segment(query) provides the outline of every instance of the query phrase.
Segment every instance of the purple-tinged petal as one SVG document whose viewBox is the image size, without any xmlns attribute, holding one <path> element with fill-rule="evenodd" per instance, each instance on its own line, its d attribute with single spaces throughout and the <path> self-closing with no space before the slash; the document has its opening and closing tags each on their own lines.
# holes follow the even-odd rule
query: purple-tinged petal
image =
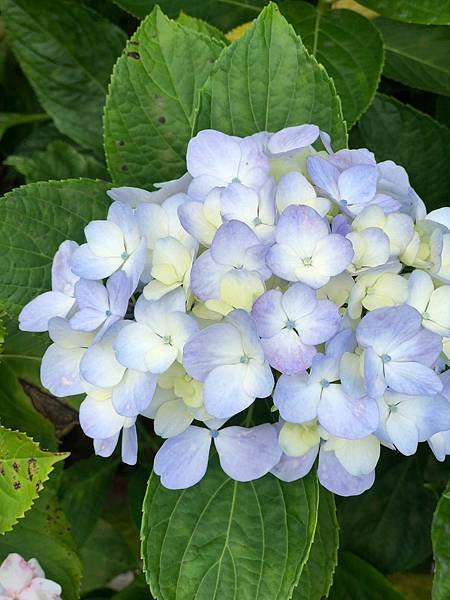
<svg viewBox="0 0 450 600">
<path fill-rule="evenodd" d="M 267 473 L 279 462 L 282 452 L 278 442 L 277 432 L 273 426 L 267 423 L 252 428 L 236 427 L 228 427 L 219 431 L 214 439 L 220 462 L 222 468 L 228 476 L 235 480 L 244 482 L 260 478 Z"/>
<path fill-rule="evenodd" d="M 201 480 L 206 473 L 211 442 L 211 432 L 207 429 L 194 426 L 190 426 L 186 431 L 165 441 L 155 456 L 154 465 L 154 472 L 160 476 L 162 485 L 169 489 L 182 489 L 193 486 Z"/>
<path fill-rule="evenodd" d="M 283 453 L 279 463 L 269 471 L 279 479 L 286 482 L 291 482 L 299 479 L 307 475 L 310 471 L 316 459 L 319 449 L 319 444 L 311 449 L 302 456 L 294 457 L 289 456 Z"/>
<path fill-rule="evenodd" d="M 197 240 L 205 246 L 210 246 L 216 232 L 216 227 L 206 219 L 204 214 L 203 203 L 198 201 L 188 201 L 178 207 L 178 215 L 183 228 Z"/>
<path fill-rule="evenodd" d="M 330 433 L 335 436 L 350 439 L 357 439 L 365 437 L 373 432 L 377 429 L 379 421 L 379 414 L 377 402 L 373 399 L 368 397 L 362 398 L 350 398 L 344 391 L 341 385 L 337 384 L 331 384 L 323 390 L 322 397 L 318 409 L 318 418 L 321 425 Z"/>
<path fill-rule="evenodd" d="M 104 285 L 99 281 L 93 281 L 86 279 L 81 279 L 75 286 L 75 298 L 77 299 L 77 303 L 80 308 L 96 308 L 101 311 L 105 312 L 109 308 L 108 293 Z"/>
<path fill-rule="evenodd" d="M 375 478 L 375 470 L 365 475 L 354 476 L 347 472 L 335 456 L 334 451 L 326 451 L 322 448 L 319 455 L 318 477 L 321 484 L 330 491 L 338 495 L 347 497 L 361 494 L 373 485 Z"/>
<path fill-rule="evenodd" d="M 261 342 L 263 346 L 266 357 L 272 367 L 285 374 L 290 375 L 301 373 L 311 366 L 313 359 L 317 352 L 315 347 L 303 344 L 298 334 L 292 329 L 285 328 L 270 338 L 263 338 Z"/>
</svg>

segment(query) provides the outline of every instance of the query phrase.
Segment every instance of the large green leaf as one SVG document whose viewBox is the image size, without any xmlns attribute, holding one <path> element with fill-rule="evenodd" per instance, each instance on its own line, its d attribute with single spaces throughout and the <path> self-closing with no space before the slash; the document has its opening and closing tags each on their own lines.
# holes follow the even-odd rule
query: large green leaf
<svg viewBox="0 0 450 600">
<path fill-rule="evenodd" d="M 191 135 L 199 89 L 206 79 L 223 45 L 169 19 L 156 7 L 128 43 L 126 52 L 118 61 L 114 69 L 105 112 L 105 150 L 110 171 L 116 184 L 150 188 L 155 182 L 174 179 L 185 172 L 185 157 L 186 147 Z"/>
<path fill-rule="evenodd" d="M 96 456 L 91 458 L 79 461 L 63 472 L 60 496 L 63 509 L 72 527 L 74 537 L 79 545 L 83 544 L 92 531 L 99 517 L 115 471 L 118 463 L 113 459 L 105 460 Z"/>
<path fill-rule="evenodd" d="M 182 25 L 182 26 L 190 28 L 209 37 L 215 38 L 216 40 L 220 42 L 224 45 L 228 45 L 228 41 L 224 33 L 214 26 L 207 22 L 201 19 L 193 17 L 189 15 L 182 11 L 176 21 Z"/>
<path fill-rule="evenodd" d="M 34 183 L 15 189 L 0 199 L 0 248 L 3 268 L 0 273 L 0 303 L 11 317 L 15 317 L 26 302 L 50 287 L 50 270 L 53 256 L 61 242 L 67 239 L 82 241 L 84 228 L 91 219 L 105 218 L 108 204 L 106 192 L 110 185 L 104 182 L 85 179 Z"/>
<path fill-rule="evenodd" d="M 372 100 L 377 88 L 383 64 L 383 45 L 379 33 L 369 20 L 352 11 L 340 10 L 324 11 L 304 2 L 290 0 L 280 5 L 280 9 L 299 35 L 307 49 L 325 68 L 333 80 L 342 103 L 343 115 L 350 127 L 367 108 Z"/>
<path fill-rule="evenodd" d="M 448 166 L 448 150 L 450 143 L 450 130 L 423 113 L 392 98 L 379 94 L 358 123 L 358 131 L 364 145 L 374 152 L 378 160 L 393 160 L 401 165 L 407 170 L 412 185 L 425 202 L 429 210 L 448 204 L 448 190 L 450 186 L 450 170 Z"/>
<path fill-rule="evenodd" d="M 42 106 L 54 120 L 58 129 L 84 147 L 101 150 L 101 117 L 110 74 L 114 63 L 125 43 L 125 33 L 79 2 L 63 0 L 1 0 L 2 13 L 5 18 L 11 44 L 20 65 L 30 81 Z"/>
<path fill-rule="evenodd" d="M 433 600 L 447 600 L 450 596 L 450 483 L 449 483 L 440 500 L 433 518 L 432 529 L 432 537 L 435 565 L 435 573 L 433 583 Z"/>
<path fill-rule="evenodd" d="M 359 3 L 375 11 L 381 15 L 396 20 L 413 23 L 430 24 L 450 24 L 450 0 L 358 0 Z"/>
<path fill-rule="evenodd" d="M 431 554 L 430 530 L 435 501 L 432 493 L 425 487 L 422 464 L 417 456 L 400 458 L 388 456 L 389 462 L 383 462 L 377 472 L 377 477 L 374 486 L 360 497 L 342 499 L 338 505 L 342 547 L 362 557 L 384 572 L 390 573 L 409 569 L 425 561 Z"/>
<path fill-rule="evenodd" d="M 390 78 L 415 88 L 450 96 L 450 28 L 446 26 L 431 26 L 408 24 L 398 22 L 387 19 L 377 18 L 375 23 L 383 35 L 386 54 L 386 59 L 383 74 Z"/>
<path fill-rule="evenodd" d="M 10 430 L 0 426 L 0 534 L 10 531 L 17 522 L 31 507 L 43 487 L 44 482 L 47 481 L 55 463 L 64 459 L 69 455 L 65 453 L 53 453 L 45 452 L 31 439 L 22 433 Z"/>
<path fill-rule="evenodd" d="M 276 5 L 271 3 L 261 14 L 244 36 L 225 49 L 217 62 L 207 83 L 203 89 L 198 128 L 202 129 L 211 127 L 227 133 L 242 136 L 261 131 L 276 131 L 284 127 L 307 122 L 316 124 L 331 134 L 336 149 L 346 146 L 346 131 L 341 112 L 340 101 L 335 91 L 334 85 L 323 67 L 307 52 L 293 29 L 281 15 Z"/>
<path fill-rule="evenodd" d="M 335 572 L 333 585 L 328 596 L 329 600 L 405 600 L 391 585 L 388 580 L 371 565 L 365 561 L 347 552 L 341 552 L 339 555 L 339 561 Z"/>
<path fill-rule="evenodd" d="M 81 562 L 76 552 L 74 542 L 70 532 L 69 525 L 62 510 L 53 493 L 47 488 L 41 494 L 28 514 L 6 536 L 0 536 L 0 563 L 12 552 L 18 553 L 26 559 L 35 558 L 39 561 L 48 578 L 62 585 L 62 599 L 67 600 L 78 600 L 82 569 Z"/>
<path fill-rule="evenodd" d="M 214 24 L 220 27 L 226 31 L 256 17 L 258 13 L 265 4 L 267 4 L 267 0 L 177 0 L 113 0 L 120 6 L 137 17 L 142 19 L 148 15 L 156 4 L 170 17 L 177 17 L 180 11 L 184 11 L 193 16 Z"/>
<path fill-rule="evenodd" d="M 146 575 L 153 595 L 159 600 L 215 600 L 224 598 L 270 600 L 284 600 L 290 596 L 309 552 L 316 524 L 318 501 L 317 481 L 313 475 L 287 485 L 270 475 L 249 483 L 239 483 L 228 478 L 215 460 L 210 462 L 206 477 L 194 487 L 179 492 L 165 489 L 153 474 L 150 478 L 143 508 L 142 537 L 142 553 Z"/>
<path fill-rule="evenodd" d="M 320 486 L 318 518 L 314 539 L 308 559 L 302 571 L 298 585 L 294 590 L 292 600 L 320 600 L 327 595 L 333 580 L 333 575 L 337 564 L 339 539 L 338 526 L 336 515 L 336 509 L 333 495 Z"/>
<path fill-rule="evenodd" d="M 108 173 L 105 165 L 100 162 L 92 155 L 80 152 L 70 144 L 60 140 L 52 142 L 48 145 L 45 151 L 35 153 L 30 156 L 24 155 L 11 155 L 3 163 L 12 166 L 26 178 L 27 183 L 52 179 L 56 180 L 80 177 L 108 179 Z"/>
</svg>

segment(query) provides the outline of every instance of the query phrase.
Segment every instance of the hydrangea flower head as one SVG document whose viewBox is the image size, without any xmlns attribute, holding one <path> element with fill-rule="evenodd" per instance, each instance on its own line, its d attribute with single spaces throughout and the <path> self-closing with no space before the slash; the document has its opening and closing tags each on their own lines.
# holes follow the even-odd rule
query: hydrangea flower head
<svg viewBox="0 0 450 600">
<path fill-rule="evenodd" d="M 291 482 L 308 474 L 317 462 L 318 481 L 331 492 L 345 496 L 363 493 L 373 484 L 381 446 L 410 456 L 421 442 L 428 442 L 439 461 L 450 453 L 450 404 L 448 368 L 450 353 L 450 208 L 429 212 L 411 186 L 405 169 L 391 161 L 378 162 L 368 148 L 334 150 L 329 134 L 308 122 L 274 132 L 259 132 L 243 138 L 212 130 L 201 131 L 187 144 L 187 174 L 152 191 L 131 187 L 113 188 L 107 193 L 113 201 L 105 219 L 85 225 L 86 244 L 64 241 L 53 259 L 52 290 L 31 301 L 20 313 L 22 330 L 47 331 L 53 341 L 42 358 L 42 384 L 57 396 L 84 393 L 79 422 L 100 456 L 110 456 L 121 438 L 122 461 L 132 465 L 137 461 L 137 421 L 152 418 L 154 432 L 164 439 L 153 464 L 165 487 L 179 489 L 195 485 L 206 473 L 212 444 L 224 473 L 240 482 L 268 476 Z"/>
</svg>

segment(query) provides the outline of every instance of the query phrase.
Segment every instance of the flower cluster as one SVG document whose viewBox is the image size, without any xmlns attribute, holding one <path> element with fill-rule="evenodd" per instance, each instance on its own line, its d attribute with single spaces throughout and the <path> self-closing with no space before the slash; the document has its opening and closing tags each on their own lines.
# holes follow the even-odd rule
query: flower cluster
<svg viewBox="0 0 450 600">
<path fill-rule="evenodd" d="M 3 562 L 0 566 L 0 598 L 3 600 L 61 600 L 61 596 L 62 590 L 60 585 L 50 580 L 45 578 L 45 574 L 37 560 L 33 558 L 27 561 L 18 554 L 11 553 Z"/>
<path fill-rule="evenodd" d="M 19 316 L 22 330 L 49 331 L 52 342 L 42 361 L 42 383 L 56 396 L 86 393 L 80 409 L 80 424 L 100 456 L 111 456 L 122 432 L 122 459 L 131 465 L 137 461 L 136 419 L 141 416 L 153 419 L 156 433 L 166 439 L 156 456 L 154 468 L 165 487 L 177 489 L 195 485 L 205 474 L 212 443 L 225 473 L 241 482 L 270 473 L 288 482 L 308 474 L 318 455 L 318 476 L 324 487 L 340 495 L 357 495 L 372 485 L 381 444 L 410 456 L 421 442 L 427 440 L 439 461 L 450 451 L 450 371 L 446 371 L 450 350 L 450 207 L 426 213 L 424 204 L 411 187 L 405 169 L 389 161 L 378 163 L 367 149 L 332 151 L 330 137 L 316 126 L 308 124 L 239 139 L 213 130 L 201 131 L 187 146 L 187 173 L 181 179 L 160 185 L 155 193 L 127 186 L 109 190 L 112 201 L 106 220 L 93 221 L 85 227 L 86 244 L 64 241 L 54 258 L 51 290 L 29 303 Z"/>
</svg>

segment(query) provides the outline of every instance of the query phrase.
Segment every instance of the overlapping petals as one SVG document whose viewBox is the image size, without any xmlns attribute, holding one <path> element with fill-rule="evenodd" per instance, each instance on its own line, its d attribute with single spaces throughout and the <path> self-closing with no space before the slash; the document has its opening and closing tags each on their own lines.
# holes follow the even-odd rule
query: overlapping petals
<svg viewBox="0 0 450 600">
<path fill-rule="evenodd" d="M 137 420 L 152 419 L 154 432 L 165 440 L 156 455 L 154 468 L 166 488 L 180 489 L 197 484 L 207 472 L 212 444 L 224 473 L 238 481 L 249 481 L 269 474 L 290 482 L 305 476 L 317 461 L 318 481 L 331 492 L 345 496 L 363 493 L 373 484 L 381 446 L 411 456 L 426 441 L 439 461 L 450 452 L 450 207 L 428 212 L 411 185 L 405 170 L 391 161 L 378 162 L 367 148 L 332 151 L 333 141 L 314 124 L 301 124 L 275 132 L 260 132 L 242 139 L 212 130 L 201 131 L 187 144 L 187 173 L 180 179 L 157 185 L 156 192 L 130 187 L 113 188 L 107 193 L 113 201 L 106 219 L 91 222 L 85 227 L 86 244 L 64 241 L 53 258 L 52 287 L 24 307 L 19 318 L 21 330 L 48 331 L 52 341 L 41 362 L 41 383 L 57 396 L 85 393 L 80 409 L 80 424 L 100 457 L 111 456 L 120 440 L 122 461 L 134 465 L 138 454 Z"/>
</svg>

